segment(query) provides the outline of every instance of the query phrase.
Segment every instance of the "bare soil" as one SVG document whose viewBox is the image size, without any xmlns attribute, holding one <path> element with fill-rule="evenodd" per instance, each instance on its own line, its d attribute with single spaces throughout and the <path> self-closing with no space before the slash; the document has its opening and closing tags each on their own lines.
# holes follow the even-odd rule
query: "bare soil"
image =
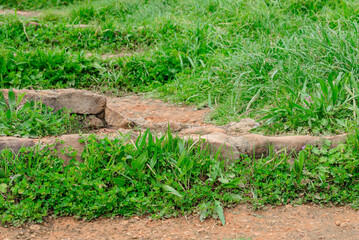
<svg viewBox="0 0 359 240">
<path fill-rule="evenodd" d="M 0 240 L 21 239 L 115 239 L 230 239 L 350 239 L 359 239 L 359 217 L 358 212 L 347 207 L 326 207 L 307 205 L 294 207 L 290 205 L 265 209 L 257 211 L 250 210 L 249 206 L 242 205 L 225 211 L 226 225 L 222 226 L 218 220 L 210 219 L 201 223 L 196 216 L 183 217 L 160 220 L 154 220 L 150 218 L 144 218 L 134 217 L 129 219 L 117 218 L 113 219 L 103 218 L 90 222 L 79 220 L 69 217 L 55 219 L 47 218 L 42 224 L 30 224 L 20 227 L 0 228 Z"/>
<path fill-rule="evenodd" d="M 206 109 L 196 110 L 189 106 L 183 106 L 168 104 L 160 100 L 146 99 L 140 96 L 136 95 L 132 95 L 127 97 L 119 98 L 107 98 L 107 105 L 112 109 L 119 113 L 125 117 L 130 119 L 134 119 L 140 121 L 145 121 L 150 123 L 174 122 L 182 124 L 201 125 L 207 125 L 204 122 L 205 117 L 210 111 L 210 109 Z"/>
</svg>

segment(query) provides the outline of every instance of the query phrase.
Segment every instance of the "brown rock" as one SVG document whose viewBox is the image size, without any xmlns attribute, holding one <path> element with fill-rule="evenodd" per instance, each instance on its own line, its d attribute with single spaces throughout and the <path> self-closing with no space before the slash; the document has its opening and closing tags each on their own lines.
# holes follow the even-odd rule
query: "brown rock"
<svg viewBox="0 0 359 240">
<path fill-rule="evenodd" d="M 269 148 L 280 150 L 281 149 L 286 149 L 288 153 L 295 152 L 299 152 L 305 146 L 309 144 L 319 146 L 319 148 L 322 143 L 324 138 L 319 137 L 305 136 L 294 136 L 272 137 L 268 137 L 260 135 L 254 134 L 249 134 L 236 137 L 228 135 L 221 133 L 214 133 L 202 136 L 201 138 L 204 139 L 211 148 L 214 153 L 221 148 L 221 154 L 222 158 L 228 159 L 232 160 L 240 157 L 241 154 L 245 154 L 250 156 L 254 156 L 258 158 L 269 155 Z M 334 147 L 340 142 L 345 141 L 345 135 L 340 135 L 338 136 L 328 137 L 327 139 L 332 141 L 332 147 Z M 191 138 L 195 139 L 198 138 L 192 135 Z"/>
<path fill-rule="evenodd" d="M 223 129 L 218 127 L 212 126 L 199 126 L 201 127 L 197 127 L 186 129 L 182 131 L 181 130 L 181 134 L 188 135 L 196 134 L 197 135 L 207 135 L 213 133 L 221 133 L 225 134 L 227 132 Z"/>
<path fill-rule="evenodd" d="M 105 110 L 105 120 L 107 124 L 114 127 L 127 129 L 131 128 L 135 125 L 134 122 L 126 118 L 116 111 L 115 112 L 112 108 L 106 107 Z"/>
<path fill-rule="evenodd" d="M 58 152 L 60 158 L 64 160 L 64 164 L 67 165 L 71 159 L 73 159 L 72 155 L 71 157 L 72 152 L 76 152 L 74 156 L 77 161 L 82 161 L 81 159 L 81 155 L 84 149 L 85 145 L 85 143 L 80 143 L 80 140 L 89 136 L 88 134 L 81 135 L 77 134 L 71 134 L 69 135 L 64 135 L 58 138 L 54 138 L 46 139 L 41 140 L 40 144 L 45 144 L 54 145 L 54 147 Z"/>
<path fill-rule="evenodd" d="M 89 127 L 93 127 L 97 128 L 104 127 L 105 125 L 105 123 L 100 119 L 93 115 L 91 115 L 87 117 L 85 121 L 86 121 L 85 125 Z"/>
<path fill-rule="evenodd" d="M 31 147 L 35 145 L 35 141 L 32 139 L 26 138 L 8 137 L 4 136 L 6 137 L 0 137 L 0 152 L 4 149 L 10 149 L 14 152 L 17 153 L 23 147 Z"/>
<path fill-rule="evenodd" d="M 183 130 L 183 125 L 179 123 L 170 121 L 171 122 L 165 122 L 150 124 L 152 126 L 149 128 L 154 128 L 154 129 L 162 132 L 166 132 L 170 127 L 170 130 L 174 132 L 179 132 L 182 128 Z"/>
<path fill-rule="evenodd" d="M 59 89 L 57 90 L 14 90 L 15 95 L 26 93 L 23 99 L 22 104 L 26 101 L 40 101 L 47 106 L 51 107 L 56 111 L 65 108 L 69 110 L 73 113 L 80 114 L 96 114 L 100 113 L 105 110 L 106 104 L 106 97 L 85 90 L 67 89 Z M 8 89 L 2 89 L 1 92 L 3 92 L 6 102 L 8 97 Z"/>
<path fill-rule="evenodd" d="M 302 136 L 290 136 L 270 137 L 254 134 L 249 134 L 247 135 L 243 135 L 237 138 L 243 138 L 248 144 L 246 148 L 238 148 L 239 151 L 249 155 L 255 154 L 256 157 L 260 157 L 263 155 L 267 155 L 269 151 L 269 148 L 278 149 L 276 150 L 285 149 L 290 153 L 291 151 L 298 152 L 302 150 L 306 145 L 310 145 L 321 146 L 324 139 L 332 141 L 332 147 L 334 147 L 339 143 L 345 141 L 347 135 L 341 135 L 329 137 L 324 137 Z"/>
<path fill-rule="evenodd" d="M 243 119 L 239 122 L 233 122 L 226 126 L 227 132 L 231 134 L 242 133 L 246 133 L 250 131 L 252 129 L 260 125 L 254 120 L 249 118 L 244 118 L 246 119 Z"/>
<path fill-rule="evenodd" d="M 211 134 L 202 136 L 200 138 L 205 140 L 205 146 L 209 146 L 211 150 L 211 154 L 216 154 L 220 149 L 220 155 L 222 160 L 227 160 L 231 161 L 239 158 L 240 156 L 240 152 L 239 154 L 237 147 L 232 144 L 233 142 L 233 137 L 227 135 L 222 133 L 213 133 Z"/>
</svg>

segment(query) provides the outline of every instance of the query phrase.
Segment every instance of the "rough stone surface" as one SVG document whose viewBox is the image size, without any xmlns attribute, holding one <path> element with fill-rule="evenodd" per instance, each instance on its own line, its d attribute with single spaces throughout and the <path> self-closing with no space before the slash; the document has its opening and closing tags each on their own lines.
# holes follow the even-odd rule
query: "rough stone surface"
<svg viewBox="0 0 359 240">
<path fill-rule="evenodd" d="M 54 145 L 54 148 L 58 151 L 59 157 L 63 159 L 65 165 L 69 163 L 69 161 L 74 158 L 68 154 L 76 150 L 76 154 L 75 157 L 77 161 L 82 161 L 81 159 L 81 155 L 84 149 L 85 145 L 85 143 L 80 143 L 80 141 L 83 137 L 87 137 L 90 135 L 88 134 L 81 135 L 77 134 L 70 134 L 68 135 L 64 135 L 58 138 L 54 138 L 44 139 L 39 142 L 39 144 L 43 144 L 44 145 L 48 144 L 50 145 Z"/>
<path fill-rule="evenodd" d="M 245 154 L 251 156 L 260 157 L 268 155 L 270 148 L 279 150 L 286 149 L 288 153 L 294 152 L 298 152 L 303 149 L 306 145 L 314 145 L 320 147 L 325 139 L 332 141 L 332 147 L 336 147 L 338 143 L 345 141 L 347 135 L 341 135 L 329 137 L 296 136 L 292 136 L 270 137 L 254 134 L 250 134 L 239 136 L 231 136 L 221 133 L 211 133 L 211 134 L 202 136 L 201 138 L 206 140 L 206 142 L 210 145 L 212 150 L 217 151 L 221 146 L 221 153 L 223 158 L 231 159 L 238 158 L 241 154 Z"/>
<path fill-rule="evenodd" d="M 213 133 L 221 133 L 225 134 L 227 132 L 223 129 L 218 127 L 212 126 L 200 126 L 198 127 L 194 127 L 186 129 L 185 128 L 182 132 L 181 130 L 181 134 L 186 135 L 190 135 L 194 134 L 199 135 L 207 135 Z"/>
<path fill-rule="evenodd" d="M 80 114 L 98 114 L 104 111 L 106 106 L 106 97 L 85 90 L 67 89 L 60 89 L 56 90 L 14 90 L 15 95 L 26 93 L 22 101 L 40 101 L 47 106 L 51 107 L 56 111 L 65 108 L 69 110 L 73 113 Z M 0 90 L 4 95 L 6 101 L 7 99 L 9 90 L 5 89 Z"/>
<path fill-rule="evenodd" d="M 151 127 L 149 128 L 153 128 L 158 131 L 162 132 L 166 132 L 168 129 L 169 128 L 174 132 L 179 132 L 180 130 L 184 128 L 185 127 L 181 124 L 176 122 L 169 121 L 171 122 L 164 122 L 152 124 L 152 125 L 150 124 Z"/>
<path fill-rule="evenodd" d="M 26 138 L 8 137 L 0 137 L 0 152 L 4 149 L 10 149 L 14 152 L 17 153 L 21 148 L 22 147 L 31 147 L 35 145 L 35 141 L 32 139 Z"/>
<path fill-rule="evenodd" d="M 123 128 L 128 129 L 126 128 L 131 128 L 135 125 L 134 122 L 126 118 L 116 111 L 111 108 L 107 107 L 105 109 L 105 120 L 108 125 L 111 126 L 119 128 Z"/>
<path fill-rule="evenodd" d="M 213 133 L 211 134 L 205 135 L 199 138 L 206 140 L 204 144 L 209 146 L 211 150 L 211 154 L 216 154 L 220 148 L 221 155 L 220 153 L 220 155 L 222 160 L 228 159 L 226 160 L 232 161 L 239 158 L 240 157 L 240 153 L 236 147 L 231 144 L 232 140 L 232 137 L 222 133 Z"/>
<path fill-rule="evenodd" d="M 303 149 L 306 145 L 310 145 L 321 146 L 325 138 L 331 141 L 333 148 L 338 143 L 345 140 L 346 135 L 340 135 L 332 137 L 324 137 L 302 136 L 288 136 L 270 137 L 254 134 L 247 134 L 240 137 L 243 138 L 249 143 L 248 149 L 243 149 L 247 155 L 253 155 L 254 153 L 260 157 L 263 155 L 268 155 L 270 147 L 278 150 L 282 149 L 286 149 L 289 153 L 295 151 L 293 152 L 298 152 Z"/>
<path fill-rule="evenodd" d="M 231 122 L 231 123 L 224 127 L 227 131 L 227 133 L 231 134 L 246 133 L 247 133 L 252 129 L 259 126 L 259 122 L 258 124 L 255 120 L 248 118 L 244 118 L 246 119 L 243 119 L 239 122 Z"/>
<path fill-rule="evenodd" d="M 96 128 L 105 127 L 105 123 L 100 119 L 93 115 L 91 115 L 87 117 L 85 121 L 86 121 L 85 124 L 88 127 L 92 127 Z"/>
</svg>

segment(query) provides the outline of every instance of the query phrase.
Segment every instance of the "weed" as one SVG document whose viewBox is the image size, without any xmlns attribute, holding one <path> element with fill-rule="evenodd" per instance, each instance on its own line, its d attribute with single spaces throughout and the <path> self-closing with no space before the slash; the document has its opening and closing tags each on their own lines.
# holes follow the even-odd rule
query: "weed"
<svg viewBox="0 0 359 240">
<path fill-rule="evenodd" d="M 21 94 L 17 98 L 11 88 L 8 93 L 8 105 L 6 102 L 3 93 L 0 91 L 0 135 L 26 137 L 39 137 L 53 135 L 60 135 L 71 131 L 77 128 L 76 120 L 75 116 L 71 116 L 65 109 L 57 111 L 55 114 L 52 109 L 39 102 L 34 102 L 32 101 L 21 104 L 21 102 L 25 94 Z"/>
</svg>

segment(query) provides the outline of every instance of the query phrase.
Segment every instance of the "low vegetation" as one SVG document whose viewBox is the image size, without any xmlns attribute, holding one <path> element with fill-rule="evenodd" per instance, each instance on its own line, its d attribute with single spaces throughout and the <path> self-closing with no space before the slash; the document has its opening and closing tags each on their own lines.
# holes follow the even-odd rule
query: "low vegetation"
<svg viewBox="0 0 359 240">
<path fill-rule="evenodd" d="M 280 205 L 289 203 L 293 204 L 312 203 L 339 205 L 348 204 L 358 209 L 359 185 L 359 137 L 357 133 L 350 136 L 347 143 L 341 144 L 333 149 L 329 149 L 330 142 L 325 142 L 322 150 L 308 145 L 295 158 L 292 165 L 290 153 L 274 150 L 269 157 L 257 159 L 244 156 L 231 164 L 227 164 L 219 159 L 217 155 L 209 154 L 208 149 L 200 148 L 200 144 L 185 141 L 168 133 L 162 137 L 157 137 L 147 131 L 134 142 L 129 141 L 127 136 L 113 140 L 105 139 L 97 139 L 94 135 L 82 140 L 88 144 L 82 154 L 82 162 L 72 161 L 66 166 L 51 147 L 22 149 L 17 155 L 8 150 L 3 150 L 0 154 L 0 218 L 3 224 L 20 224 L 26 221 L 41 222 L 46 215 L 54 217 L 72 215 L 80 218 L 91 219 L 101 216 L 113 216 L 152 215 L 152 217 L 168 217 L 196 213 L 202 220 L 208 217 L 219 218 L 224 225 L 223 207 L 229 207 L 238 203 L 250 203 L 257 207 L 262 207 L 267 204 Z"/>
<path fill-rule="evenodd" d="M 40 9 L 59 6 L 64 6 L 78 2 L 77 0 L 24 0 L 0 0 L 0 6 L 7 8 L 14 8 L 20 10 L 25 10 L 23 9 L 29 10 Z"/>
<path fill-rule="evenodd" d="M 25 94 L 19 95 L 17 99 L 14 93 L 11 89 L 8 93 L 8 104 L 5 100 L 3 93 L 0 91 L 0 136 L 4 135 L 7 136 L 30 137 L 36 138 L 45 136 L 65 134 L 75 130 L 79 130 L 80 125 L 76 116 L 69 113 L 64 109 L 55 112 L 50 108 L 44 105 L 40 102 L 36 102 L 32 101 L 23 103 L 21 102 Z"/>
<path fill-rule="evenodd" d="M 3 7 L 15 7 L 27 9 L 41 9 L 47 5 L 42 15 L 29 18 L 8 15 L 0 17 L 2 24 L 0 31 L 0 71 L 1 87 L 18 87 L 49 88 L 70 87 L 99 89 L 109 94 L 120 94 L 124 91 L 144 92 L 174 102 L 182 102 L 195 105 L 199 108 L 207 106 L 214 109 L 210 121 L 221 124 L 247 117 L 255 118 L 264 124 L 260 131 L 271 134 L 289 133 L 332 134 L 345 132 L 349 124 L 357 123 L 358 80 L 357 25 L 359 6 L 354 0 L 327 1 L 323 0 L 284 0 L 276 1 L 254 0 L 235 1 L 221 0 L 208 0 L 194 1 L 172 0 L 160 1 L 124 0 L 78 1 L 74 6 L 72 1 L 21 1 L 14 0 L 0 2 Z M 108 59 L 101 58 L 107 54 L 116 55 Z"/>
<path fill-rule="evenodd" d="M 172 102 L 191 104 L 199 108 L 208 107 L 213 109 L 210 121 L 222 125 L 248 116 L 262 123 L 255 131 L 268 134 L 283 134 L 292 133 L 322 135 L 350 132 L 347 142 L 330 149 L 327 141 L 322 149 L 307 145 L 298 155 L 274 148 L 268 157 L 257 159 L 245 156 L 231 163 L 226 163 L 197 143 L 187 142 L 168 133 L 160 138 L 147 131 L 134 142 L 129 141 L 127 136 L 113 140 L 91 137 L 82 139 L 87 144 L 80 163 L 72 152 L 73 160 L 66 166 L 52 147 L 23 148 L 17 155 L 9 150 L 0 151 L 0 223 L 17 225 L 27 221 L 41 222 L 47 216 L 73 216 L 88 219 L 104 216 L 150 215 L 154 217 L 169 217 L 184 214 L 197 214 L 201 220 L 210 217 L 218 218 L 225 225 L 223 208 L 239 203 L 249 203 L 258 208 L 270 204 L 276 205 L 310 203 L 359 206 L 359 135 L 356 131 L 358 123 L 359 78 L 358 29 L 359 4 L 353 0 L 152 0 L 100 0 L 96 1 L 54 0 L 0 0 L 0 9 L 16 9 L 15 14 L 0 15 L 0 88 L 30 88 L 34 89 L 73 88 L 94 89 L 109 94 L 119 95 L 128 92 L 140 92 Z M 22 106 L 10 90 L 8 103 L 0 96 L 0 134 L 27 137 L 58 135 L 72 130 L 76 125 L 73 117 L 65 111 L 55 112 L 40 103 L 29 102 Z M 17 10 L 36 10 L 35 16 L 22 17 Z"/>
</svg>

